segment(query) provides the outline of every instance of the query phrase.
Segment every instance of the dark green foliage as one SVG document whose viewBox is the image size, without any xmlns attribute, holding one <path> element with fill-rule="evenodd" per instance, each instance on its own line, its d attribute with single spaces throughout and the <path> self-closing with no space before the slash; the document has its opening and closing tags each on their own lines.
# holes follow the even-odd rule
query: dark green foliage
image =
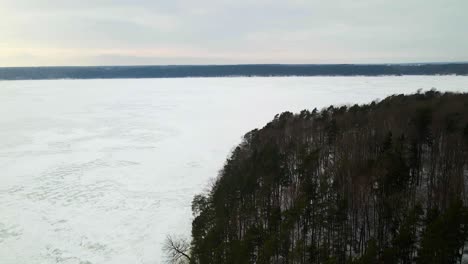
<svg viewBox="0 0 468 264">
<path fill-rule="evenodd" d="M 374 239 L 368 240 L 368 244 L 363 254 L 352 263 L 359 264 L 372 264 L 378 262 L 378 250 L 376 242 Z M 392 261 L 396 261 L 396 258 L 393 258 Z"/>
<path fill-rule="evenodd" d="M 468 237 L 468 213 L 467 209 L 459 199 L 451 203 L 449 208 L 444 213 L 434 212 L 437 215 L 428 220 L 427 226 L 422 238 L 419 256 L 418 263 L 455 263 L 460 259 L 461 255 L 460 249 L 463 247 Z"/>
<path fill-rule="evenodd" d="M 468 95 L 447 93 L 443 94 L 433 90 L 408 96 L 395 95 L 369 105 L 345 107 L 330 107 L 320 111 L 303 111 L 296 115 L 288 112 L 278 115 L 262 129 L 249 132 L 227 161 L 211 191 L 204 196 L 196 196 L 191 207 L 195 217 L 192 227 L 192 263 L 459 263 L 468 234 L 467 184 L 465 180 L 468 174 Z"/>
</svg>

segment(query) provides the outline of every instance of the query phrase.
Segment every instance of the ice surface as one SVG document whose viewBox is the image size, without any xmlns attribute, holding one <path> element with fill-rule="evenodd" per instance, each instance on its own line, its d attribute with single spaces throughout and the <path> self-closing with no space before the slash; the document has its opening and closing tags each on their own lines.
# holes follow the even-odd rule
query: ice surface
<svg viewBox="0 0 468 264">
<path fill-rule="evenodd" d="M 468 77 L 454 76 L 414 76 L 410 77 L 296 77 L 274 78 L 214 78 L 21 81 L 0 81 L 0 264 L 67 263 L 163 263 L 161 245 L 166 234 L 190 234 L 191 220 L 190 202 L 193 196 L 203 190 L 215 176 L 233 147 L 238 143 L 243 134 L 256 127 L 261 127 L 276 114 L 287 110 L 297 112 L 305 108 L 319 108 L 334 104 L 363 103 L 395 93 L 411 93 L 420 88 L 468 92 Z"/>
</svg>

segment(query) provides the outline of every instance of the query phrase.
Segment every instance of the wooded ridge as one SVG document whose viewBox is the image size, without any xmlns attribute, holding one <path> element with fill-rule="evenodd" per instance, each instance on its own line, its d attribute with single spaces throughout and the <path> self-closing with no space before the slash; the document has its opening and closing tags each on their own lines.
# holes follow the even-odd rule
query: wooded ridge
<svg viewBox="0 0 468 264">
<path fill-rule="evenodd" d="M 243 141 L 231 154 L 209 192 L 195 197 L 192 206 L 194 216 L 190 252 L 190 263 L 460 263 L 468 235 L 468 198 L 467 194 L 468 168 L 468 94 L 442 93 L 433 90 L 409 95 L 394 95 L 365 105 L 331 106 L 323 110 L 303 111 L 297 114 L 286 112 L 278 115 L 262 129 L 253 130 L 245 135 Z"/>
</svg>

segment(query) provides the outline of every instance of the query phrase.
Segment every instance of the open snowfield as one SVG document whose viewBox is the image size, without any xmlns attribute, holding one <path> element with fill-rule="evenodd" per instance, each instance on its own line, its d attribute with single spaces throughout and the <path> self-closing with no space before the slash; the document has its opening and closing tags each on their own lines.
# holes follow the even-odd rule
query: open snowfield
<svg viewBox="0 0 468 264">
<path fill-rule="evenodd" d="M 191 220 L 190 204 L 193 196 L 203 190 L 216 175 L 231 150 L 249 130 L 265 125 L 276 114 L 287 110 L 297 112 L 305 108 L 320 108 L 333 104 L 365 103 L 396 93 L 411 93 L 420 88 L 428 90 L 434 87 L 441 91 L 468 91 L 468 77 L 454 76 L 408 76 L 404 77 L 296 77 L 274 78 L 210 78 L 22 81 L 0 81 L 0 264 L 68 263 L 101 263 L 124 264 L 165 262 L 160 246 L 167 234 L 190 236 Z"/>
</svg>

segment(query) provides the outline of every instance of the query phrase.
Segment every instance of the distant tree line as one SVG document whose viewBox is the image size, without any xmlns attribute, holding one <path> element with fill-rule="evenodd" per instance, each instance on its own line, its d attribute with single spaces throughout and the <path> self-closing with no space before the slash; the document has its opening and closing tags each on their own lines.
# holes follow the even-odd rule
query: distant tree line
<svg viewBox="0 0 468 264">
<path fill-rule="evenodd" d="M 193 77 L 215 77 L 238 76 L 371 76 L 394 75 L 468 75 L 468 63 L 443 63 L 437 64 L 432 64 L 299 64 L 287 65 L 283 64 L 245 65 L 185 65 L 163 66 L 107 66 L 85 67 L 8 67 L 0 68 L 0 80 L 43 79 L 92 79 L 137 78 L 170 78 Z"/>
<path fill-rule="evenodd" d="M 287 112 L 278 115 L 262 129 L 249 132 L 227 160 L 211 190 L 207 193 L 195 197 L 192 204 L 194 219 L 192 225 L 192 239 L 190 247 L 185 244 L 187 259 L 180 253 L 178 260 L 194 263 L 435 263 L 461 263 L 468 235 L 468 94 L 429 92 L 410 95 L 393 95 L 381 101 L 363 105 L 329 107 L 320 111 L 303 111 L 298 114 Z"/>
</svg>

